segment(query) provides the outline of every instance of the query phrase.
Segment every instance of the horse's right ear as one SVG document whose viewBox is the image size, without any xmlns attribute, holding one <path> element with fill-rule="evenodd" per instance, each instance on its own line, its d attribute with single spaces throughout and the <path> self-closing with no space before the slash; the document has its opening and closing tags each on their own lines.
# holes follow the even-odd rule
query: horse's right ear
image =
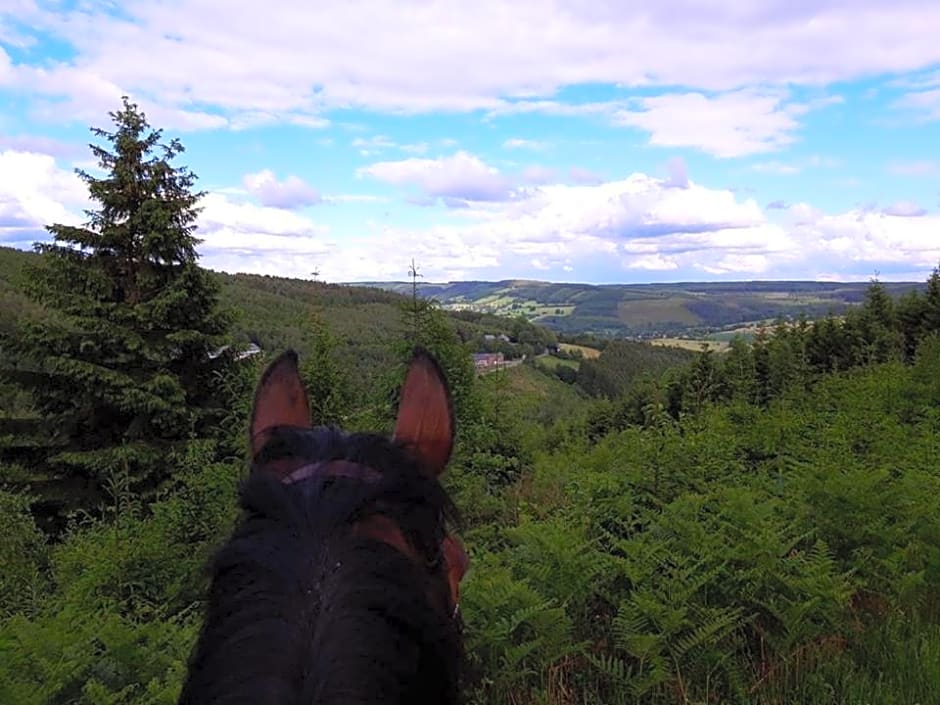
<svg viewBox="0 0 940 705">
<path fill-rule="evenodd" d="M 403 385 L 393 438 L 409 449 L 427 471 L 436 477 L 443 472 L 449 460 L 454 446 L 455 420 L 452 397 L 445 376 L 436 360 L 425 350 L 419 348 L 415 350 Z"/>
<path fill-rule="evenodd" d="M 270 429 L 279 426 L 311 427 L 309 400 L 299 374 L 297 354 L 291 349 L 283 353 L 270 364 L 263 374 L 256 390 L 250 421 L 250 445 L 252 456 L 257 455 L 268 438 Z"/>
</svg>

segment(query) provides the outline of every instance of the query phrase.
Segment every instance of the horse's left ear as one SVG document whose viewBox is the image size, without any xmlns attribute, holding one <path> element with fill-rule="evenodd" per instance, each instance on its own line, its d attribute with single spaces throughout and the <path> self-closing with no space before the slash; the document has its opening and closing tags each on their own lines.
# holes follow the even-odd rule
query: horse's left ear
<svg viewBox="0 0 940 705">
<path fill-rule="evenodd" d="M 309 400 L 298 371 L 298 356 L 293 350 L 288 350 L 273 361 L 264 372 L 256 390 L 250 424 L 250 443 L 252 455 L 255 456 L 260 451 L 268 437 L 268 430 L 277 426 L 290 426 L 307 427 L 311 426 Z"/>
<path fill-rule="evenodd" d="M 400 401 L 393 439 L 409 448 L 427 470 L 436 477 L 443 472 L 450 458 L 454 444 L 455 422 L 452 399 L 446 379 L 436 360 L 425 350 L 418 348 L 414 354 L 401 390 Z"/>
</svg>

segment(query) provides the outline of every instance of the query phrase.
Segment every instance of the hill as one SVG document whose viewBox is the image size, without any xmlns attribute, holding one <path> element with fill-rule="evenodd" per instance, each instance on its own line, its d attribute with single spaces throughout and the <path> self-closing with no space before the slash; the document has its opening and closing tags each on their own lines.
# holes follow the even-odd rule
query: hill
<svg viewBox="0 0 940 705">
<path fill-rule="evenodd" d="M 304 357 L 312 345 L 313 315 L 321 317 L 340 341 L 338 353 L 344 364 L 354 371 L 352 377 L 367 389 L 377 370 L 387 369 L 392 362 L 392 342 L 402 336 L 401 307 L 411 296 L 375 287 L 326 283 L 263 275 L 215 273 L 222 285 L 221 301 L 232 309 L 235 319 L 233 343 L 253 343 L 265 350 L 295 349 Z M 460 311 L 448 311 L 448 320 L 463 342 L 475 350 L 499 349 L 510 358 L 541 352 L 547 344 L 554 344 L 554 335 L 544 328 L 520 318 L 511 320 L 501 316 Z M 0 331 L 10 331 L 19 318 L 45 314 L 42 309 L 23 294 L 25 267 L 39 257 L 34 253 L 0 246 Z"/>
<path fill-rule="evenodd" d="M 840 314 L 862 301 L 868 283 L 856 282 L 769 281 L 602 285 L 544 282 L 524 280 L 505 280 L 496 282 L 472 281 L 417 284 L 420 295 L 439 300 L 445 309 L 477 311 L 505 315 L 523 315 L 526 319 L 565 334 L 590 333 L 605 335 L 647 337 L 679 334 L 695 336 L 746 323 L 805 315 L 815 319 L 829 313 Z M 411 282 L 368 282 L 361 285 L 402 293 L 411 291 Z M 923 289 L 923 283 L 889 282 L 884 286 L 891 295 L 898 296 L 913 289 Z"/>
</svg>

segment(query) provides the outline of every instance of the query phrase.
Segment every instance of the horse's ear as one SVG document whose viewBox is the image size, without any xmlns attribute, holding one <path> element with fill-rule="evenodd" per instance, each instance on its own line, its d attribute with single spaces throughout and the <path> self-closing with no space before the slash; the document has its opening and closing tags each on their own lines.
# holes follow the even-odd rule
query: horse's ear
<svg viewBox="0 0 940 705">
<path fill-rule="evenodd" d="M 450 458 L 454 443 L 455 422 L 452 399 L 446 379 L 436 360 L 425 350 L 418 348 L 414 353 L 402 388 L 394 435 L 394 439 L 409 448 L 427 470 L 436 476 L 443 472 Z"/>
<path fill-rule="evenodd" d="M 292 350 L 288 350 L 275 359 L 264 372 L 256 389 L 250 423 L 250 442 L 252 455 L 257 455 L 267 439 L 266 431 L 277 426 L 309 427 L 311 423 L 308 396 L 299 375 L 297 354 Z"/>
</svg>

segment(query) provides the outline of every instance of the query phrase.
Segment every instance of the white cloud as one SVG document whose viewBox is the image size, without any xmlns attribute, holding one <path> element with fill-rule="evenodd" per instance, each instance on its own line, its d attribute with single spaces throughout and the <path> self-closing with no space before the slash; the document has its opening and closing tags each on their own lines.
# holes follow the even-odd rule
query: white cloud
<svg viewBox="0 0 940 705">
<path fill-rule="evenodd" d="M 429 149 L 429 145 L 425 142 L 400 144 L 383 135 L 375 135 L 368 138 L 355 138 L 350 144 L 355 148 L 357 148 L 362 156 L 370 156 L 381 153 L 386 150 L 394 148 L 407 153 L 418 154 L 424 154 Z"/>
<path fill-rule="evenodd" d="M 751 166 L 751 170 L 761 173 L 768 173 L 780 175 L 792 175 L 800 173 L 800 168 L 792 164 L 788 164 L 777 161 L 763 162 L 757 163 Z"/>
<path fill-rule="evenodd" d="M 687 165 L 685 161 L 682 157 L 673 157 L 667 162 L 666 167 L 669 175 L 665 183 L 668 186 L 679 188 L 688 188 L 689 184 L 688 171 Z"/>
<path fill-rule="evenodd" d="M 883 213 L 887 215 L 903 217 L 920 217 L 926 215 L 927 211 L 917 203 L 912 201 L 897 201 L 883 209 Z"/>
<path fill-rule="evenodd" d="M 281 208 L 258 206 L 251 203 L 235 201 L 224 195 L 216 193 L 208 193 L 200 203 L 203 210 L 199 219 L 200 228 L 204 227 L 213 230 L 223 229 L 232 233 L 241 233 L 249 236 L 268 235 L 283 237 L 304 237 L 312 235 L 322 235 L 325 231 L 303 215 Z"/>
<path fill-rule="evenodd" d="M 797 118 L 809 109 L 806 104 L 788 102 L 786 94 L 782 91 L 764 92 L 740 90 L 711 96 L 699 93 L 666 94 L 639 99 L 639 109 L 625 109 L 614 112 L 613 118 L 616 123 L 641 129 L 650 133 L 650 144 L 668 147 L 692 147 L 719 157 L 737 157 L 777 150 L 796 141 L 795 133 L 799 126 Z"/>
<path fill-rule="evenodd" d="M 521 175 L 522 181 L 527 184 L 534 185 L 540 185 L 557 182 L 557 173 L 555 169 L 538 165 L 532 165 L 524 169 Z"/>
<path fill-rule="evenodd" d="M 656 254 L 632 257 L 628 257 L 624 263 L 627 268 L 632 269 L 640 269 L 654 271 L 665 271 L 677 269 L 679 265 L 674 257 L 666 257 Z"/>
<path fill-rule="evenodd" d="M 211 0 L 123 4 L 118 15 L 111 0 L 86 0 L 71 8 L 27 3 L 16 8 L 17 26 L 48 34 L 75 47 L 74 58 L 42 67 L 14 65 L 0 53 L 0 83 L 54 100 L 39 111 L 51 119 L 96 117 L 114 106 L 122 91 L 137 96 L 145 107 L 166 110 L 168 128 L 254 124 L 258 121 L 282 120 L 319 125 L 325 110 L 355 106 L 395 112 L 497 110 L 519 101 L 546 107 L 563 87 L 584 84 L 617 84 L 628 87 L 684 86 L 693 91 L 733 91 L 747 85 L 819 85 L 877 75 L 925 69 L 940 62 L 936 30 L 940 23 L 940 5 L 916 0 L 799 3 L 734 1 L 707 8 L 684 0 L 602 5 L 544 0 L 509 4 L 496 0 L 470 4 L 424 1 L 403 12 L 399 1 L 383 0 L 313 5 L 296 0 L 283 0 L 276 10 L 252 0 L 233 0 L 222 13 Z M 752 134 L 744 144 L 774 144 L 792 130 L 774 110 L 764 112 L 776 124 L 765 133 Z M 688 140 L 687 130 L 671 126 L 660 138 Z M 729 140 L 710 125 L 711 141 L 727 150 Z M 19 41 L 31 41 L 28 29 L 18 29 Z"/>
<path fill-rule="evenodd" d="M 59 168 L 52 156 L 40 153 L 3 150 L 0 154 L 0 242 L 24 244 L 47 237 L 43 227 L 56 223 L 71 225 L 81 225 L 84 219 L 80 212 L 89 204 L 86 186 L 74 172 Z"/>
<path fill-rule="evenodd" d="M 604 180 L 601 175 L 589 169 L 574 166 L 569 169 L 569 178 L 577 184 L 587 184 L 594 185 L 600 183 Z"/>
<path fill-rule="evenodd" d="M 544 150 L 547 146 L 547 144 L 543 142 L 521 138 L 509 138 L 503 142 L 503 147 L 507 149 L 526 149 L 536 151 Z"/>
<path fill-rule="evenodd" d="M 601 269 L 611 278 L 642 270 L 687 279 L 707 274 L 735 277 L 777 277 L 797 271 L 807 277 L 842 273 L 847 278 L 874 271 L 928 272 L 940 259 L 940 215 L 927 213 L 915 218 L 917 206 L 884 209 L 865 206 L 830 215 L 807 203 L 775 206 L 773 221 L 753 198 L 704 186 L 685 177 L 685 188 L 675 188 L 665 179 L 635 173 L 626 179 L 590 185 L 548 184 L 527 190 L 525 199 L 471 201 L 436 226 L 394 227 L 366 222 L 337 233 L 300 212 L 264 206 L 243 200 L 237 189 L 210 192 L 203 201 L 198 230 L 205 266 L 304 277 L 317 266 L 327 280 L 404 279 L 411 256 L 416 258 L 429 279 L 478 277 L 487 272 L 506 276 L 538 270 L 553 278 L 587 279 Z M 41 226 L 52 222 L 79 223 L 87 200 L 84 184 L 72 173 L 58 167 L 50 155 L 9 151 L 0 152 L 0 239 L 22 245 L 42 237 Z M 438 193 L 466 191 L 467 180 L 440 181 L 448 161 L 412 159 L 378 169 L 385 178 Z M 484 164 L 464 154 L 463 166 L 485 185 L 494 172 Z M 337 209 L 346 200 L 370 197 L 334 196 Z"/>
<path fill-rule="evenodd" d="M 73 157 L 86 152 L 83 145 L 65 142 L 48 136 L 38 135 L 21 134 L 19 135 L 0 135 L 0 149 L 22 152 L 26 152 L 50 155 L 56 157 Z"/>
<path fill-rule="evenodd" d="M 940 87 L 927 90 L 909 92 L 897 101 L 895 105 L 900 108 L 911 110 L 921 121 L 940 121 Z"/>
<path fill-rule="evenodd" d="M 262 205 L 277 208 L 293 209 L 316 204 L 322 201 L 320 193 L 302 179 L 294 175 L 290 175 L 282 181 L 278 181 L 274 173 L 266 169 L 258 172 L 246 174 L 243 178 L 243 183 L 247 190 L 258 199 Z"/>
<path fill-rule="evenodd" d="M 419 187 L 426 196 L 432 198 L 447 198 L 471 201 L 496 201 L 508 199 L 511 195 L 511 184 L 496 168 L 487 165 L 477 157 L 464 151 L 458 151 L 453 156 L 435 159 L 412 158 L 399 161 L 379 162 L 357 170 L 358 175 L 367 176 L 395 185 L 413 185 Z"/>
<path fill-rule="evenodd" d="M 888 168 L 889 172 L 897 175 L 919 177 L 933 176 L 940 175 L 940 161 L 932 160 L 916 160 L 914 161 L 903 161 L 890 163 Z"/>
</svg>

